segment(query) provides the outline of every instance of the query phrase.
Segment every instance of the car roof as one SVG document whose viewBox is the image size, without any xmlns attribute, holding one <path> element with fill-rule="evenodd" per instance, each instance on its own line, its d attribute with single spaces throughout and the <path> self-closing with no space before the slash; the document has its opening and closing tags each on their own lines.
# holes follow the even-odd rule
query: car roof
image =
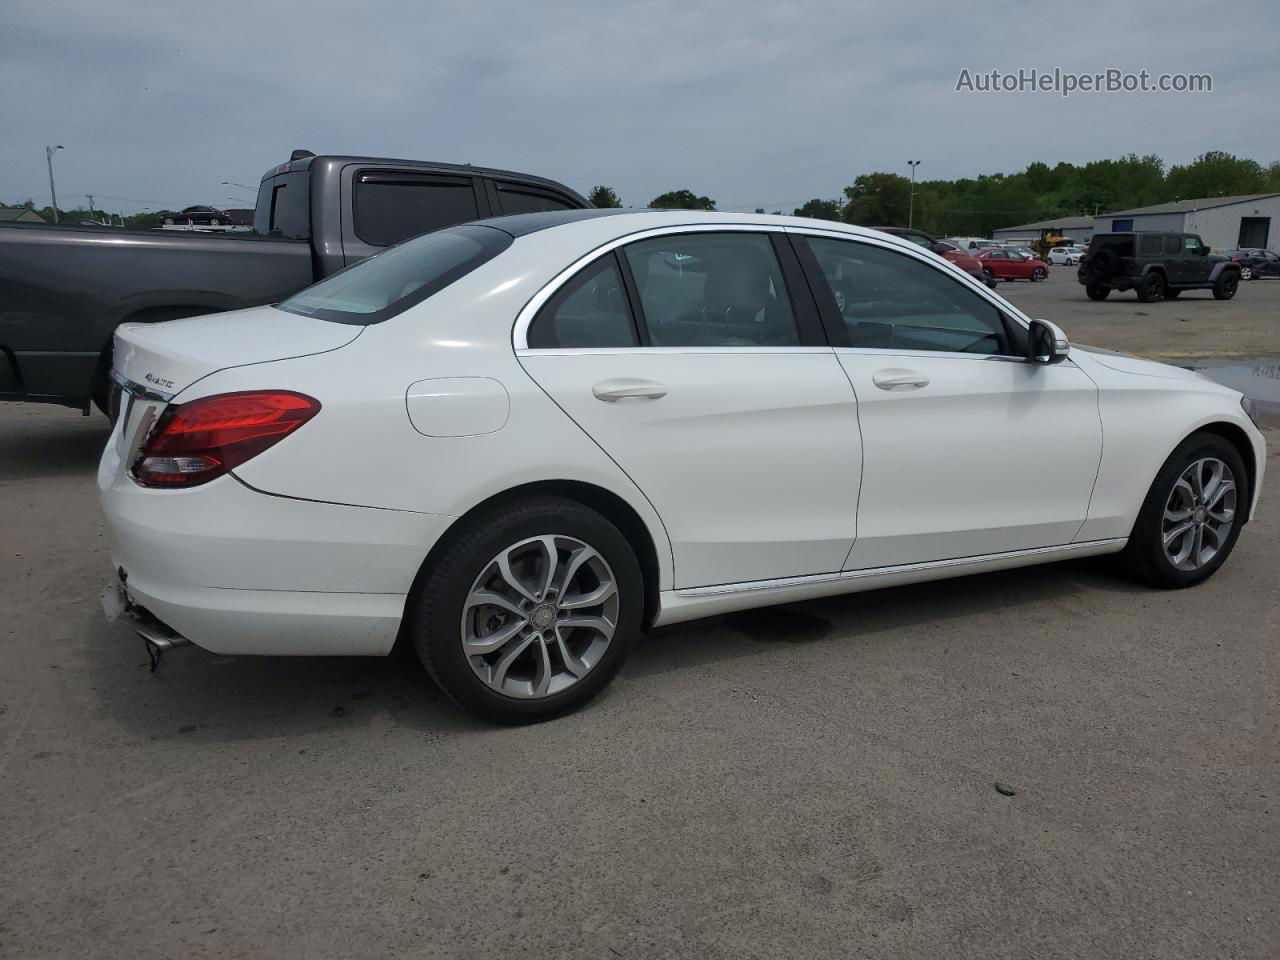
<svg viewBox="0 0 1280 960">
<path fill-rule="evenodd" d="M 553 211 L 486 218 L 473 223 L 502 230 L 515 238 L 549 230 L 580 232 L 599 242 L 654 228 L 688 226 L 758 226 L 765 229 L 815 230 L 848 234 L 851 239 L 860 237 L 873 238 L 908 250 L 919 251 L 920 246 L 900 237 L 870 228 L 811 218 L 779 215 L 733 213 L 716 211 L 664 210 L 641 208 L 631 209 L 615 208 Z"/>
</svg>

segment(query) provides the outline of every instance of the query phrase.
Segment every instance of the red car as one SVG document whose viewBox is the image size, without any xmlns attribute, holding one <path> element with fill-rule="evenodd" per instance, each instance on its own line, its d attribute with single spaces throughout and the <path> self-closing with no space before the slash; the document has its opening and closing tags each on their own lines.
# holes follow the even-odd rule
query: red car
<svg viewBox="0 0 1280 960">
<path fill-rule="evenodd" d="M 992 287 L 996 286 L 994 279 L 983 271 L 982 266 L 976 258 L 949 243 L 941 241 L 926 233 L 910 228 L 883 226 L 878 226 L 870 228 L 909 240 L 949 261 L 965 272 Z"/>
<path fill-rule="evenodd" d="M 1005 280 L 1023 279 L 1035 282 L 1046 279 L 1049 274 L 1049 265 L 1042 260 L 1026 256 L 1015 251 L 996 248 L 988 248 L 977 253 L 976 257 L 985 275 L 994 279 Z"/>
</svg>

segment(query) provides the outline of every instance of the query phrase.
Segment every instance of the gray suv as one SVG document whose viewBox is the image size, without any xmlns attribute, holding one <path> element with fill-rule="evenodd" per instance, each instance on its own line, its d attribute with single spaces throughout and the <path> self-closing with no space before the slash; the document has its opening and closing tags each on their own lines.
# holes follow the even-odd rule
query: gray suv
<svg viewBox="0 0 1280 960">
<path fill-rule="evenodd" d="M 1175 298 L 1184 290 L 1209 289 L 1217 300 L 1229 300 L 1235 295 L 1240 278 L 1240 265 L 1227 257 L 1212 254 L 1197 234 L 1146 232 L 1095 233 L 1076 274 L 1090 299 L 1103 300 L 1114 290 L 1136 289 L 1138 301 L 1146 303 Z"/>
</svg>

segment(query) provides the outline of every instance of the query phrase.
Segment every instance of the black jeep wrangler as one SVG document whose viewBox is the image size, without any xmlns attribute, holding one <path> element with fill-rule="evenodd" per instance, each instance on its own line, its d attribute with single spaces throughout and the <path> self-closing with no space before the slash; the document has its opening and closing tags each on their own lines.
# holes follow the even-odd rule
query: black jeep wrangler
<svg viewBox="0 0 1280 960">
<path fill-rule="evenodd" d="M 1090 242 L 1087 255 L 1081 260 L 1077 275 L 1090 300 L 1103 300 L 1114 290 L 1136 289 L 1139 301 L 1146 303 L 1175 298 L 1184 290 L 1210 289 L 1217 300 L 1229 300 L 1235 295 L 1240 278 L 1239 264 L 1224 256 L 1212 255 L 1196 234 L 1153 232 L 1096 233 Z"/>
</svg>

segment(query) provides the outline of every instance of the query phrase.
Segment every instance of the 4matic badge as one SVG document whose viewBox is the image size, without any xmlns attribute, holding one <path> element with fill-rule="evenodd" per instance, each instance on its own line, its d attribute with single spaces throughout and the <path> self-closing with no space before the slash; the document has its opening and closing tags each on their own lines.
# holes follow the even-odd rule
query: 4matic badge
<svg viewBox="0 0 1280 960">
<path fill-rule="evenodd" d="M 147 382 L 163 388 L 171 388 L 174 386 L 173 381 L 160 377 L 148 372 L 143 376 Z"/>
</svg>

